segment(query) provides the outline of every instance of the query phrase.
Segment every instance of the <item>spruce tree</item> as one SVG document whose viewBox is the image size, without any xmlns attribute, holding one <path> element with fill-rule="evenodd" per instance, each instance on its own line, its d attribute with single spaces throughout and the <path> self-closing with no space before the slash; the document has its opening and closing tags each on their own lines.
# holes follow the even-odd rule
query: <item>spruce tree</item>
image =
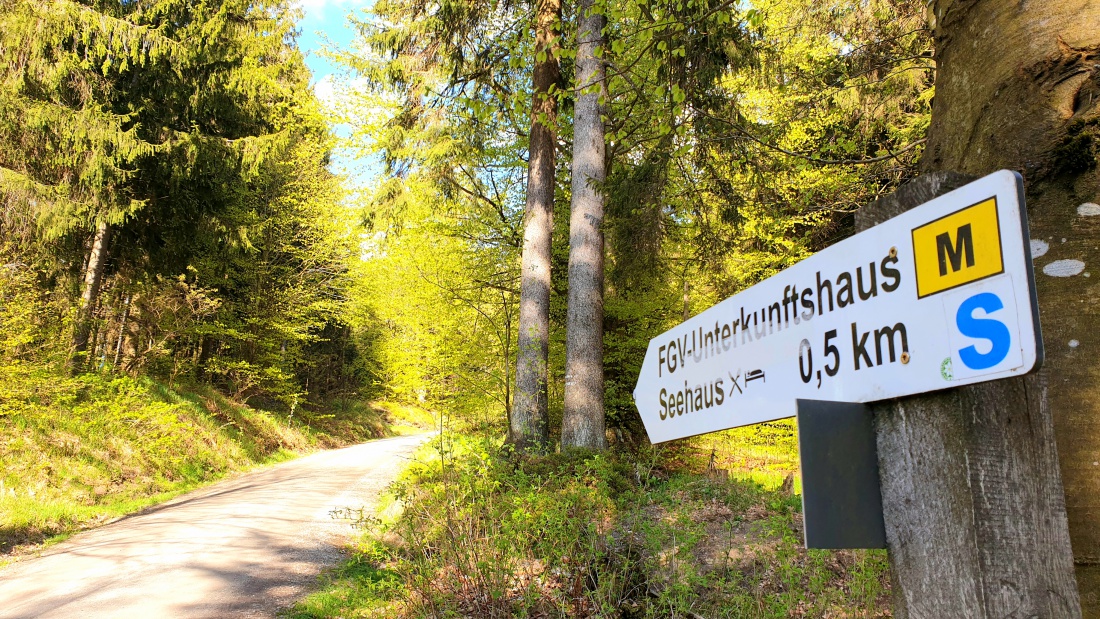
<svg viewBox="0 0 1100 619">
<path fill-rule="evenodd" d="M 574 111 L 574 145 L 572 175 L 572 202 L 570 226 L 569 285 L 566 367 L 562 437 L 562 447 L 606 448 L 604 405 L 603 331 L 604 307 L 604 242 L 603 229 L 604 207 L 603 183 L 606 177 L 606 146 L 602 107 L 607 98 L 603 55 L 605 18 L 595 0 L 583 0 L 578 12 L 576 89 L 578 93 Z"/>
<path fill-rule="evenodd" d="M 300 107 L 308 75 L 291 41 L 293 23 L 286 4 L 232 0 L 197 4 L 167 0 L 133 3 L 14 0 L 0 16 L 0 56 L 8 60 L 0 71 L 0 190 L 8 207 L 5 225 L 32 220 L 39 236 L 49 239 L 77 237 L 84 248 L 82 284 L 73 336 L 75 367 L 80 368 L 103 276 L 122 254 L 137 270 L 149 273 L 180 271 L 185 265 L 202 227 L 222 233 L 221 221 L 248 198 L 247 184 L 257 176 L 266 157 L 284 153 L 301 121 Z"/>
<path fill-rule="evenodd" d="M 535 33 L 535 63 L 532 75 L 531 123 L 521 275 L 521 286 L 515 400 L 510 421 L 510 438 L 519 449 L 545 449 L 549 441 L 548 395 L 548 360 L 554 196 L 556 187 L 556 166 L 558 107 L 555 89 L 560 78 L 559 53 L 560 22 L 562 9 L 560 0 L 537 0 L 534 19 Z"/>
</svg>

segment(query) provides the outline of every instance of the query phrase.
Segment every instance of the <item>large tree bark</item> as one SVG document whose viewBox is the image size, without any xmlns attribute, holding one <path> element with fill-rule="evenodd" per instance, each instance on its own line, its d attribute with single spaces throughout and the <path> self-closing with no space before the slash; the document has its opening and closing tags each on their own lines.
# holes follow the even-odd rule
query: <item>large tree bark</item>
<svg viewBox="0 0 1100 619">
<path fill-rule="evenodd" d="M 604 212 L 603 184 L 606 173 L 604 124 L 601 115 L 601 100 L 606 98 L 605 68 L 601 59 L 605 18 L 596 8 L 594 0 L 582 0 L 578 9 L 577 99 L 574 110 L 574 130 L 570 232 L 569 286 L 567 324 L 567 350 L 562 437 L 562 448 L 579 447 L 606 449 L 604 409 L 603 336 L 604 237 L 601 229 Z"/>
<path fill-rule="evenodd" d="M 73 342 L 73 359 L 72 366 L 75 372 L 83 368 L 87 354 L 94 315 L 107 256 L 107 247 L 110 235 L 110 226 L 105 222 L 100 222 L 96 231 L 85 269 L 81 300 L 74 327 Z"/>
<path fill-rule="evenodd" d="M 515 400 L 510 417 L 510 440 L 520 450 L 544 450 L 549 441 L 547 390 L 548 342 L 551 280 L 550 275 L 555 183 L 557 97 L 550 91 L 560 80 L 559 60 L 556 56 L 561 15 L 561 0 L 536 0 L 536 60 L 533 72 L 532 118 L 531 125 L 523 250 Z"/>
<path fill-rule="evenodd" d="M 1009 617 L 1076 618 L 1080 615 L 1050 411 L 1042 376 L 980 384 L 870 405 L 875 414 L 884 519 L 894 582 L 895 618 L 971 617 L 986 619 Z M 971 177 L 945 172 L 927 174 L 857 213 L 857 228 L 864 230 L 971 181 Z"/>
<path fill-rule="evenodd" d="M 1034 384 L 1046 383 L 1064 484 L 1069 526 L 1085 616 L 1100 617 L 1100 380 L 1100 302 L 1100 281 L 1090 277 L 1093 265 L 1100 263 L 1097 238 L 1100 233 L 1100 179 L 1097 172 L 1097 145 L 1100 135 L 1100 8 L 1098 0 L 940 0 L 931 2 L 938 68 L 933 117 L 924 165 L 925 170 L 953 170 L 978 176 L 1002 168 L 1019 170 L 1025 178 L 1046 357 L 1042 375 Z"/>
</svg>

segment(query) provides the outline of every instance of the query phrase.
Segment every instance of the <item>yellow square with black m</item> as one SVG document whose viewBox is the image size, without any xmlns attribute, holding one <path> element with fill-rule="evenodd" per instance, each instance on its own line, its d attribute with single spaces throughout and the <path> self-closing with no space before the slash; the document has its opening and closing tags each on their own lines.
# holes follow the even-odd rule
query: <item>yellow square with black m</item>
<svg viewBox="0 0 1100 619">
<path fill-rule="evenodd" d="M 913 251 L 918 299 L 1002 273 L 1004 269 L 996 198 L 993 197 L 940 218 L 912 230 Z"/>
</svg>

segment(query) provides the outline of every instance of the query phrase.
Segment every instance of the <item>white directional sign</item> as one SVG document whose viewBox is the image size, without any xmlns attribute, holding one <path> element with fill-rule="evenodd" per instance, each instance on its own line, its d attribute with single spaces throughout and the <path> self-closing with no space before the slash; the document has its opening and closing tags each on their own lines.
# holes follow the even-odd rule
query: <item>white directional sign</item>
<svg viewBox="0 0 1100 619">
<path fill-rule="evenodd" d="M 633 397 L 653 443 L 796 415 L 796 399 L 865 403 L 1025 374 L 1040 366 L 1042 353 L 1021 177 L 1013 172 L 1001 170 L 839 243 L 701 313 L 650 342 Z"/>
</svg>

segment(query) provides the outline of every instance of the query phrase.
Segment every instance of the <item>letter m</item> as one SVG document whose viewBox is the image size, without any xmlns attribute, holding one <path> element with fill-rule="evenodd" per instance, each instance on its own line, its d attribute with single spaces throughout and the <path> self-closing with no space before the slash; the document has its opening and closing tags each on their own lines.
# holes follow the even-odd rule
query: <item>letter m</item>
<svg viewBox="0 0 1100 619">
<path fill-rule="evenodd" d="M 967 268 L 975 265 L 973 238 L 971 224 L 968 223 L 958 228 L 954 244 L 952 244 L 949 232 L 944 232 L 936 237 L 936 241 L 940 276 L 946 276 L 949 261 L 952 273 L 962 269 L 962 261 L 965 254 Z"/>
<path fill-rule="evenodd" d="M 892 327 L 884 326 L 883 328 L 875 330 L 875 338 L 876 360 L 878 365 L 883 365 L 883 337 L 887 341 L 889 353 L 889 360 L 892 364 L 896 359 L 895 335 L 900 335 L 901 352 L 908 352 L 908 345 L 906 328 L 903 323 L 899 322 Z"/>
</svg>

